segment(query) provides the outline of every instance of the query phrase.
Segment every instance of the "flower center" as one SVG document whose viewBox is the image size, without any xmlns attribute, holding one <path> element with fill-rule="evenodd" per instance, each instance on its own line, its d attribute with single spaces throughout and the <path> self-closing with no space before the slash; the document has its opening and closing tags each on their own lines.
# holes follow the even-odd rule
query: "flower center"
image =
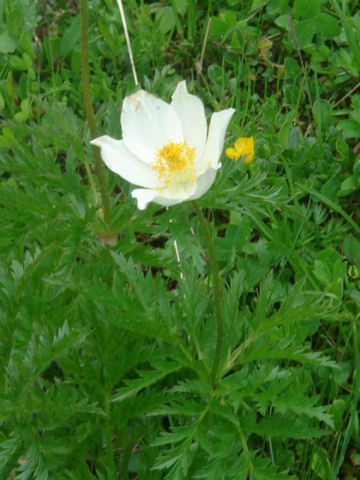
<svg viewBox="0 0 360 480">
<path fill-rule="evenodd" d="M 153 167 L 158 173 L 158 178 L 163 182 L 164 186 L 184 184 L 191 180 L 195 180 L 195 164 L 194 160 L 196 147 L 190 147 L 186 141 L 176 143 L 169 141 L 168 143 L 159 149 L 156 153 L 156 160 L 153 165 Z"/>
</svg>

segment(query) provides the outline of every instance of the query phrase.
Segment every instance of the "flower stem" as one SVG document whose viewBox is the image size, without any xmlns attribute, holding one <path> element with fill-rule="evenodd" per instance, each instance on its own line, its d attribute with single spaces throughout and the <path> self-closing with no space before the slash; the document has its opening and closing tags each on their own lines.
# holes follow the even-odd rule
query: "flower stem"
<svg viewBox="0 0 360 480">
<path fill-rule="evenodd" d="M 211 270 L 212 272 L 214 304 L 215 308 L 215 313 L 217 325 L 217 337 L 215 353 L 211 373 L 211 383 L 214 389 L 216 383 L 216 379 L 223 346 L 223 321 L 221 303 L 221 288 L 219 271 L 215 251 L 214 245 L 212 241 L 211 235 L 208 223 L 200 207 L 196 201 L 193 201 L 194 208 L 200 222 L 207 245 L 209 253 Z"/>
<path fill-rule="evenodd" d="M 97 137 L 95 117 L 93 107 L 91 101 L 89 75 L 89 63 L 88 40 L 88 15 L 87 0 L 80 0 L 81 20 L 81 73 L 83 97 L 86 115 L 90 131 L 90 135 L 92 139 Z M 95 146 L 92 146 L 93 153 L 95 161 L 95 170 L 98 178 L 102 201 L 103 217 L 105 223 L 108 224 L 110 208 L 108 193 L 106 189 L 105 183 L 103 166 L 99 151 Z"/>
</svg>

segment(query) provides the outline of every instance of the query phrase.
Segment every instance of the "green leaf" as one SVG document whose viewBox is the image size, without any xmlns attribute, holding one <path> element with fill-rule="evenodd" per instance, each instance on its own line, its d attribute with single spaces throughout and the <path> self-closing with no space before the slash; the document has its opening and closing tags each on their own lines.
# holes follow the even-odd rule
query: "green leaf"
<svg viewBox="0 0 360 480">
<path fill-rule="evenodd" d="M 182 444 L 163 453 L 152 468 L 156 470 L 162 470 L 170 467 L 176 463 L 181 462 L 185 458 L 189 456 L 191 446 L 192 442 L 192 438 L 190 437 L 185 440 Z"/>
<path fill-rule="evenodd" d="M 230 10 L 220 13 L 219 17 L 213 18 L 211 24 L 210 33 L 212 37 L 220 37 L 225 35 L 229 33 L 236 25 L 237 21 L 235 13 Z"/>
<path fill-rule="evenodd" d="M 334 122 L 332 114 L 331 104 L 326 100 L 322 99 L 319 99 L 314 102 L 313 107 L 313 113 L 315 118 L 318 123 L 320 128 L 324 131 L 328 130 L 333 122 Z"/>
<path fill-rule="evenodd" d="M 360 242 L 356 237 L 351 234 L 348 234 L 345 238 L 343 244 L 343 246 L 344 252 L 346 256 L 350 261 L 355 261 L 360 267 Z"/>
<path fill-rule="evenodd" d="M 113 396 L 112 401 L 117 402 L 124 400 L 130 397 L 134 396 L 141 390 L 157 382 L 165 377 L 171 373 L 175 372 L 181 369 L 183 365 L 179 365 L 174 363 L 164 363 L 164 366 L 160 370 L 148 371 L 140 371 L 136 373 L 141 377 L 133 380 L 126 380 L 125 382 L 127 386 L 122 388 L 118 389 L 116 394 Z"/>
<path fill-rule="evenodd" d="M 171 6 L 163 6 L 161 7 L 160 7 L 157 13 L 157 18 L 159 21 L 159 28 L 161 32 L 161 33 L 165 34 L 175 27 L 176 22 L 174 12 Z"/>
<path fill-rule="evenodd" d="M 271 465 L 269 460 L 258 457 L 252 458 L 252 468 L 253 476 L 254 480 L 295 480 L 294 476 L 290 476 L 283 472 L 279 472 L 277 467 L 275 465 Z"/>
<path fill-rule="evenodd" d="M 314 274 L 320 281 L 326 285 L 330 285 L 334 282 L 345 279 L 346 271 L 346 266 L 343 262 L 340 254 L 334 249 L 329 248 L 324 250 L 323 250 L 316 255 L 314 265 Z"/>
<path fill-rule="evenodd" d="M 277 132 L 277 137 L 280 145 L 285 149 L 287 149 L 288 148 L 289 136 L 290 131 L 292 127 L 293 123 L 292 121 L 286 121 L 281 127 L 278 133 Z"/>
<path fill-rule="evenodd" d="M 49 473 L 45 463 L 44 459 L 42 455 L 39 455 L 38 463 L 35 470 L 34 474 L 34 478 L 36 478 L 36 480 L 47 480 L 49 475 Z"/>
<path fill-rule="evenodd" d="M 274 414 L 261 420 L 255 424 L 245 429 L 248 434 L 256 434 L 262 436 L 270 436 L 274 438 L 308 439 L 309 440 L 321 437 L 330 433 L 326 430 L 315 427 L 308 421 L 306 421 L 305 417 L 300 418 L 290 415 L 285 416 L 277 414 Z"/>
<path fill-rule="evenodd" d="M 291 57 L 286 57 L 284 62 L 285 72 L 287 76 L 291 79 L 297 79 L 300 74 L 301 70 L 300 67 L 296 61 Z"/>
<path fill-rule="evenodd" d="M 246 480 L 248 477 L 248 473 L 251 467 L 250 459 L 245 456 L 243 452 L 240 455 L 234 456 L 231 461 L 231 465 L 224 459 L 215 457 L 212 461 L 207 462 L 196 475 L 193 479 L 214 480 L 218 480 L 224 478 L 224 472 L 228 473 L 228 478 L 239 480 Z M 209 434 L 204 434 L 200 439 L 204 441 L 209 438 Z"/>
<path fill-rule="evenodd" d="M 341 29 L 337 19 L 330 15 L 323 13 L 319 13 L 315 18 L 315 27 L 316 31 L 321 33 L 325 39 L 332 39 L 336 36 L 340 34 Z"/>
<path fill-rule="evenodd" d="M 339 121 L 338 126 L 339 129 L 343 130 L 344 137 L 347 139 L 350 138 L 356 138 L 356 139 L 360 138 L 360 123 L 352 119 L 345 119 L 347 120 L 343 120 Z"/>
<path fill-rule="evenodd" d="M 354 221 L 350 215 L 349 215 L 340 207 L 330 199 L 327 197 L 323 195 L 316 190 L 312 188 L 310 188 L 306 185 L 302 185 L 302 188 L 309 193 L 317 198 L 326 205 L 333 210 L 341 215 L 352 227 L 356 232 L 360 234 L 360 228 L 358 224 Z"/>
<path fill-rule="evenodd" d="M 311 17 L 307 20 L 303 20 L 299 21 L 294 24 L 294 30 L 297 41 L 298 47 L 301 49 L 309 45 L 312 41 L 314 34 L 314 24 Z"/>
<path fill-rule="evenodd" d="M 152 446 L 161 446 L 175 443 L 191 438 L 194 434 L 194 433 L 197 428 L 196 422 L 195 424 L 176 427 L 172 427 L 171 432 L 162 432 L 161 437 L 155 440 L 152 444 Z"/>
<path fill-rule="evenodd" d="M 319 448 L 313 455 L 311 463 L 311 469 L 323 480 L 328 480 L 334 478 L 335 472 L 332 470 L 330 461 L 329 460 L 327 451 L 323 448 Z"/>
<path fill-rule="evenodd" d="M 253 0 L 250 10 L 251 12 L 261 8 L 265 6 L 268 2 L 270 0 Z"/>
<path fill-rule="evenodd" d="M 331 367 L 336 368 L 336 363 L 328 357 L 323 355 L 321 352 L 313 352 L 306 349 L 306 347 L 302 346 L 291 345 L 294 339 L 291 337 L 283 338 L 280 340 L 267 336 L 263 334 L 254 341 L 248 349 L 240 346 L 238 350 L 241 354 L 236 362 L 242 365 L 256 360 L 275 359 L 284 359 L 293 360 L 302 363 L 306 363 Z"/>
<path fill-rule="evenodd" d="M 9 34 L 14 38 L 18 38 L 22 31 L 25 22 L 24 21 L 24 12 L 20 9 L 19 8 L 15 8 L 10 11 L 8 15 L 6 20 L 6 24 Z"/>
<path fill-rule="evenodd" d="M 185 14 L 187 10 L 188 5 L 186 4 L 188 3 L 187 0 L 174 0 L 174 5 L 175 3 L 176 10 L 178 14 L 185 15 Z"/>
<path fill-rule="evenodd" d="M 22 446 L 24 434 L 20 429 L 16 429 L 12 431 L 8 438 L 2 438 L 0 445 L 0 474 L 2 474 L 6 471 L 6 467 L 8 467 L 7 470 L 11 469 L 13 465 L 17 460 L 16 456 Z M 8 478 L 5 475 L 4 478 Z"/>
<path fill-rule="evenodd" d="M 294 16 L 297 18 L 302 17 L 306 17 L 310 19 L 315 17 L 316 14 L 320 12 L 320 5 L 319 0 L 295 0 L 293 10 Z"/>
<path fill-rule="evenodd" d="M 16 48 L 16 44 L 14 40 L 10 37 L 7 31 L 4 31 L 4 32 L 0 34 L 0 53 L 5 54 L 12 53 L 14 52 Z"/>
<path fill-rule="evenodd" d="M 20 57 L 17 55 L 11 55 L 9 58 L 9 63 L 11 67 L 15 70 L 20 71 L 26 71 L 27 69 L 26 63 L 25 63 L 24 59 Z"/>
<path fill-rule="evenodd" d="M 356 191 L 359 187 L 358 188 L 357 182 L 355 176 L 352 175 L 347 178 L 342 182 L 341 181 L 340 189 L 337 193 L 338 198 L 339 197 L 344 197 L 351 194 Z"/>
<path fill-rule="evenodd" d="M 69 54 L 80 39 L 81 32 L 80 25 L 81 18 L 79 14 L 74 17 L 74 18 L 71 24 L 65 32 L 61 40 L 60 47 L 60 54 L 64 57 Z"/>
</svg>

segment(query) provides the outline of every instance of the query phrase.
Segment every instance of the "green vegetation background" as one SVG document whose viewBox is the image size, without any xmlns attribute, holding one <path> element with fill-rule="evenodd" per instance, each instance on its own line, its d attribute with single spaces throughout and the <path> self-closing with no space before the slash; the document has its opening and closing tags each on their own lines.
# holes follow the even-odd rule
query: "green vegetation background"
<svg viewBox="0 0 360 480">
<path fill-rule="evenodd" d="M 358 400 L 360 384 L 359 316 L 360 308 L 360 156 L 360 18 L 356 1 L 325 0 L 241 0 L 149 2 L 130 0 L 124 5 L 140 86 L 168 101 L 177 83 L 186 78 L 189 90 L 201 97 L 208 113 L 225 107 L 237 108 L 226 137 L 226 147 L 240 136 L 255 136 L 256 156 L 250 167 L 225 159 L 215 184 L 200 202 L 210 222 L 224 284 L 225 337 L 221 378 L 215 392 L 209 384 L 209 367 L 214 350 L 216 333 L 207 260 L 197 219 L 189 203 L 165 210 L 153 205 L 141 213 L 129 195 L 131 187 L 107 170 L 105 180 L 111 195 L 111 225 L 105 227 L 87 175 L 94 165 L 82 98 L 79 1 L 74 0 L 0 0 L 0 478 L 5 480 L 162 479 L 357 479 L 360 475 Z M 90 79 L 98 132 L 121 138 L 119 118 L 123 97 L 135 90 L 119 11 L 115 0 L 89 0 Z M 115 246 L 101 246 L 97 235 L 106 230 L 119 236 Z M 208 19 L 212 18 L 204 58 L 200 61 Z M 173 240 L 177 240 L 182 264 L 176 262 Z"/>
</svg>

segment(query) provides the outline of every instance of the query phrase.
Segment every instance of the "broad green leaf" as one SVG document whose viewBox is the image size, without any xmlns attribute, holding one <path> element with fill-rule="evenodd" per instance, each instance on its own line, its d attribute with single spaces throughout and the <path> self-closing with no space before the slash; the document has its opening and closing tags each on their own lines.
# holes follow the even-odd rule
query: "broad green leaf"
<svg viewBox="0 0 360 480">
<path fill-rule="evenodd" d="M 311 43 L 313 38 L 315 29 L 314 28 L 314 24 L 311 17 L 307 20 L 303 20 L 299 21 L 294 24 L 294 30 L 297 42 L 299 49 L 302 49 L 307 46 Z"/>
<path fill-rule="evenodd" d="M 252 12 L 253 11 L 263 7 L 267 4 L 269 0 L 253 0 L 250 11 Z"/>
<path fill-rule="evenodd" d="M 343 245 L 344 252 L 346 256 L 350 261 L 355 261 L 359 266 L 360 264 L 360 242 L 354 235 L 350 234 L 346 236 L 344 240 Z"/>
<path fill-rule="evenodd" d="M 320 4 L 319 0 L 295 0 L 293 10 L 295 17 L 301 17 L 303 18 L 306 17 L 310 19 L 308 20 L 309 22 L 311 18 L 314 18 L 316 14 L 320 11 Z"/>
<path fill-rule="evenodd" d="M 6 24 L 9 34 L 14 38 L 18 38 L 21 32 L 24 25 L 24 13 L 20 8 L 16 8 L 11 10 L 10 11 L 8 15 L 7 14 Z"/>
<path fill-rule="evenodd" d="M 326 285 L 329 285 L 338 280 L 344 280 L 346 272 L 346 266 L 343 262 L 340 254 L 334 249 L 329 248 L 318 253 L 315 258 L 314 267 L 314 274 L 320 281 Z"/>
<path fill-rule="evenodd" d="M 323 448 L 320 448 L 314 453 L 312 458 L 311 465 L 312 470 L 316 473 L 321 480 L 328 480 L 334 478 L 335 471 L 334 473 L 332 469 L 330 461 L 329 460 L 327 451 Z"/>
<path fill-rule="evenodd" d="M 9 35 L 7 31 L 5 31 L 0 34 L 0 53 L 5 54 L 12 53 L 15 51 L 16 47 L 16 43 Z"/>
<path fill-rule="evenodd" d="M 79 40 L 81 31 L 80 30 L 80 19 L 81 21 L 80 15 L 76 15 L 73 19 L 71 24 L 65 32 L 61 40 L 60 47 L 60 54 L 64 57 L 70 53 Z"/>
<path fill-rule="evenodd" d="M 340 33 L 341 29 L 337 19 L 329 14 L 323 13 L 319 13 L 315 18 L 315 27 L 316 31 L 321 33 L 327 39 L 332 39 Z"/>
<path fill-rule="evenodd" d="M 161 6 L 158 11 L 157 14 L 157 18 L 159 21 L 159 27 L 160 31 L 164 34 L 168 32 L 173 28 L 175 27 L 175 16 L 172 7 L 168 6 Z"/>
<path fill-rule="evenodd" d="M 343 133 L 346 139 L 351 138 L 360 138 L 360 123 L 352 119 L 345 119 L 347 120 L 343 120 L 339 121 L 338 126 L 342 131 L 343 129 Z"/>
</svg>

